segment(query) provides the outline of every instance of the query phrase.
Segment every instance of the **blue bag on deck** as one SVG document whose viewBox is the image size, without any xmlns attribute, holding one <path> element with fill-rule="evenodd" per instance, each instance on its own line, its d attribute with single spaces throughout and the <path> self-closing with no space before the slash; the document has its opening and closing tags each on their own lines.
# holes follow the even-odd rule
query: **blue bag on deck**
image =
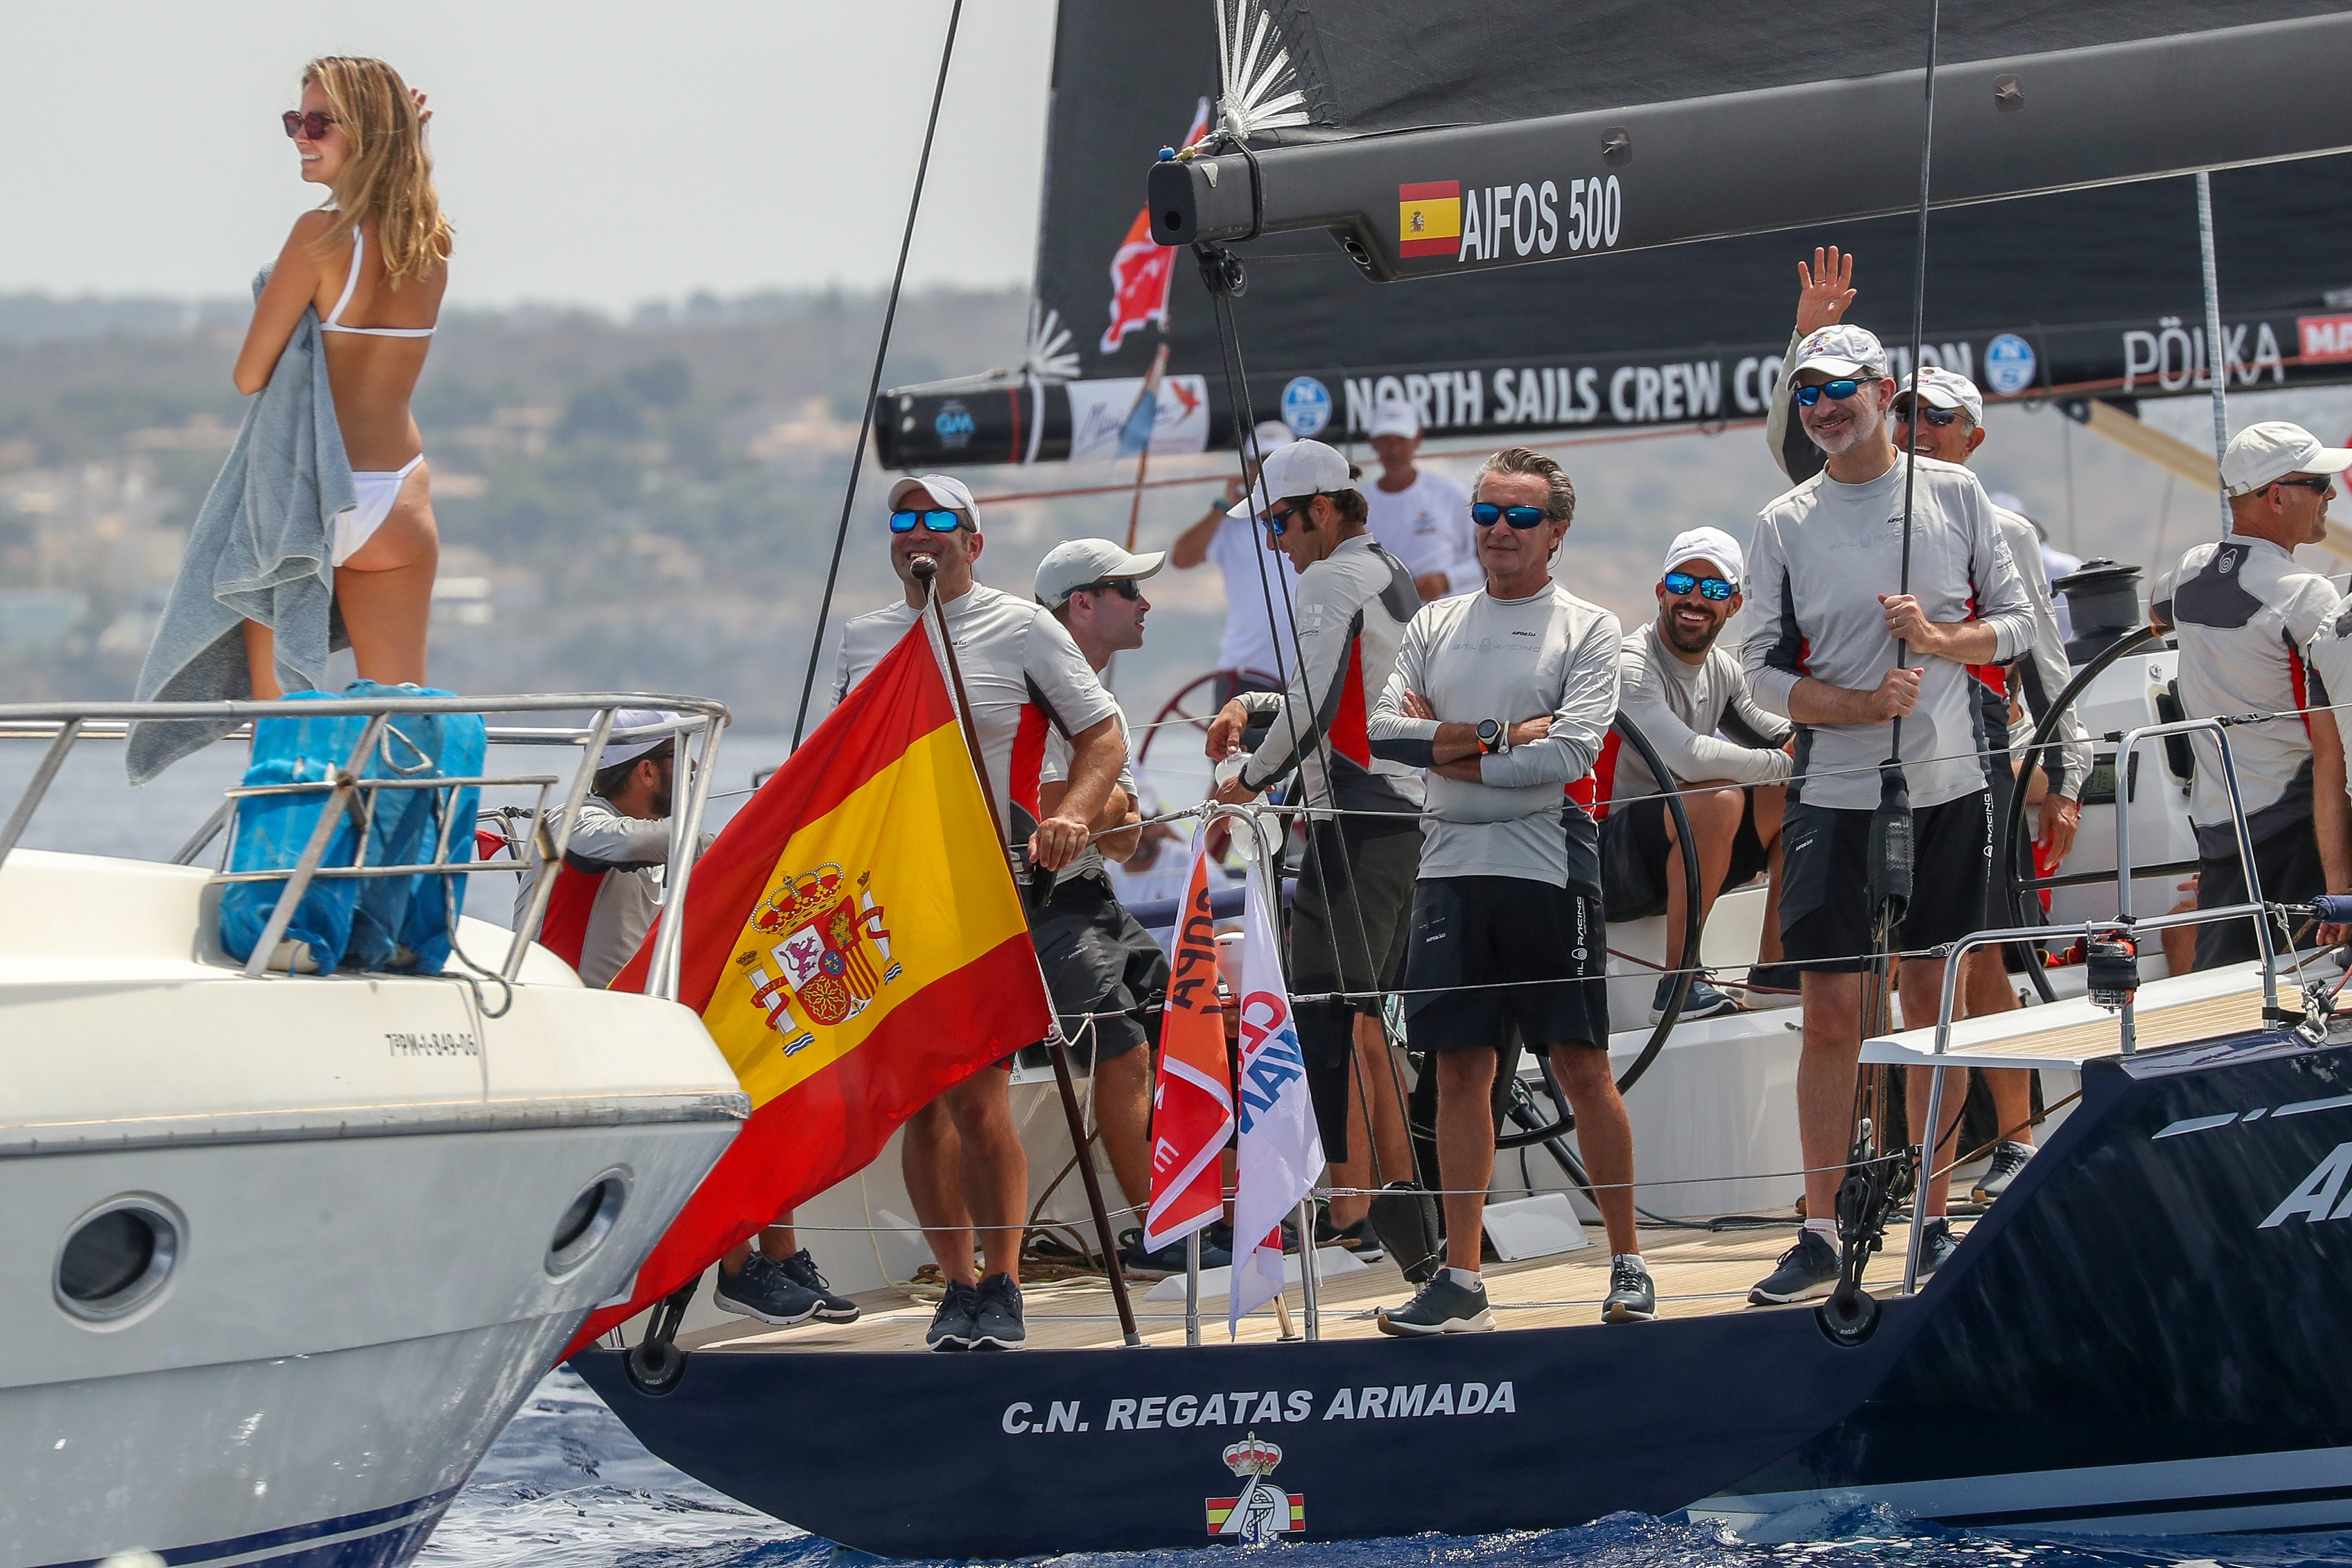
<svg viewBox="0 0 2352 1568">
<path fill-rule="evenodd" d="M 420 873 L 403 877 L 318 880 L 310 884 L 288 928 L 287 939 L 309 944 L 310 959 L 321 972 L 341 967 L 438 973 L 446 962 L 464 878 Z M 450 862 L 470 861 L 478 789 L 374 789 L 363 862 L 356 819 L 347 814 L 332 831 L 321 866 L 381 865 L 430 862 L 446 831 Z M 359 770 L 363 778 L 413 779 L 479 776 L 486 750 L 486 727 L 478 715 L 394 715 Z M 335 717 L 264 720 L 257 724 L 247 785 L 326 780 L 349 759 L 369 721 L 363 715 Z M 297 863 L 330 796 L 322 791 L 240 799 L 231 871 L 289 870 Z M 223 945 L 234 956 L 247 958 L 263 933 L 286 883 L 274 880 L 228 885 L 220 909 Z M 341 694 L 304 693 L 299 697 L 451 695 L 435 688 L 389 687 L 361 680 Z"/>
</svg>

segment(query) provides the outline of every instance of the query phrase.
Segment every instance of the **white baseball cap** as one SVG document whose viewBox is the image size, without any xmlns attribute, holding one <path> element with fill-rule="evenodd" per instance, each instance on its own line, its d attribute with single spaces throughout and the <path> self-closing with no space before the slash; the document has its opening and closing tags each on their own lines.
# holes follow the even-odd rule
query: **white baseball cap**
<svg viewBox="0 0 2352 1568">
<path fill-rule="evenodd" d="M 1378 403 L 1368 435 L 1372 437 L 1396 435 L 1411 438 L 1419 436 L 1423 432 L 1415 406 L 1408 401 L 1390 399 Z"/>
<path fill-rule="evenodd" d="M 1132 554 L 1109 540 L 1089 538 L 1066 541 L 1051 549 L 1038 565 L 1034 580 L 1035 598 L 1050 609 L 1063 605 L 1076 591 L 1100 582 L 1150 577 L 1161 570 L 1166 553 Z"/>
<path fill-rule="evenodd" d="M 1964 409 L 1972 423 L 1981 425 L 1983 419 L 1983 400 L 1980 391 L 1970 379 L 1941 366 L 1926 366 L 1907 379 L 1903 390 L 1907 392 L 1915 391 L 1918 399 L 1934 407 Z"/>
<path fill-rule="evenodd" d="M 675 739 L 676 730 L 608 741 L 599 753 L 596 772 L 644 757 Z M 614 712 L 612 729 L 620 732 L 679 722 L 682 716 L 671 710 L 623 708 Z"/>
<path fill-rule="evenodd" d="M 1661 569 L 1662 576 L 1692 560 L 1703 560 L 1713 563 L 1738 589 L 1744 579 L 1744 553 L 1736 539 L 1723 530 L 1711 527 L 1701 527 L 1684 531 L 1672 541 Z"/>
<path fill-rule="evenodd" d="M 1268 420 L 1258 423 L 1254 431 L 1255 449 L 1260 455 L 1291 444 L 1300 438 L 1286 423 L 1279 420 Z"/>
<path fill-rule="evenodd" d="M 2288 422 L 2272 421 L 2249 425 L 2230 441 L 2221 458 L 2221 474 L 2226 493 L 2232 497 L 2249 494 L 2293 474 L 2336 475 L 2352 466 L 2352 450 L 2327 447 L 2304 427 Z"/>
<path fill-rule="evenodd" d="M 976 504 L 971 491 L 962 482 L 943 475 L 931 474 L 902 477 L 892 485 L 887 503 L 895 511 L 908 493 L 919 487 L 927 490 L 938 507 L 961 512 L 976 530 L 979 526 Z"/>
<path fill-rule="evenodd" d="M 1803 340 L 1797 351 L 1797 359 L 1788 373 L 1791 376 L 1808 370 L 1820 370 L 1835 378 L 1856 376 L 1885 377 L 1889 360 L 1881 341 L 1871 332 L 1857 326 L 1841 323 L 1820 329 Z"/>
<path fill-rule="evenodd" d="M 1330 445 L 1313 440 L 1299 440 L 1268 453 L 1262 466 L 1260 482 L 1253 485 L 1249 495 L 1228 510 L 1227 516 L 1246 521 L 1255 516 L 1261 496 L 1267 502 L 1284 498 L 1344 492 L 1357 488 L 1349 460 Z"/>
</svg>

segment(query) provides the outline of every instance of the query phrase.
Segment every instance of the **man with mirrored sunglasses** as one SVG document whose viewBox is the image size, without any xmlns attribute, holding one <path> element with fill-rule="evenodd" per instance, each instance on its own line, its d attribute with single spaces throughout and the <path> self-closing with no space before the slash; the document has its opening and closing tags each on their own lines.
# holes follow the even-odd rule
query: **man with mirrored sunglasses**
<svg viewBox="0 0 2352 1568">
<path fill-rule="evenodd" d="M 1797 1243 L 1750 1295 L 1759 1305 L 1827 1295 L 1839 1276 L 1834 1222 L 1836 1191 L 1850 1148 L 1862 1025 L 1861 974 L 1875 945 L 1867 845 L 1893 720 L 1903 717 L 1900 758 L 1911 798 L 1916 896 L 1887 946 L 1904 955 L 1898 979 L 1905 1017 L 1937 1015 L 1944 962 L 1926 952 L 1981 926 L 1994 832 L 1987 764 L 1977 749 L 1969 665 L 2015 659 L 2032 644 L 2033 608 L 1981 486 L 1969 470 L 1921 456 L 1913 474 L 1887 434 L 1886 414 L 1896 391 L 1884 346 L 1869 331 L 1842 321 L 1808 332 L 1796 348 L 1789 379 L 1798 423 L 1825 459 L 1822 469 L 1764 508 L 1748 557 L 1751 622 L 1740 653 L 1760 705 L 1796 723 L 1795 763 L 1785 819 L 1780 914 L 1785 961 L 1801 973 L 1804 1033 L 1797 1086 L 1808 1219 Z M 1906 1082 L 1911 1140 L 1948 1162 L 1965 1087 L 1947 1085 L 1947 1124 L 1931 1137 L 1924 1124 L 1929 1069 Z M 1957 1245 L 1945 1220 L 1947 1183 L 1929 1184 L 1921 1268 L 1936 1269 Z M 1910 497 L 1908 583 L 1904 583 L 1906 493 Z"/>
<path fill-rule="evenodd" d="M 1700 884 L 1700 919 L 1704 923 L 1718 894 L 1777 870 L 1792 725 L 1758 705 L 1738 658 L 1717 639 L 1742 604 L 1743 550 L 1723 530 L 1704 527 L 1685 531 L 1671 543 L 1655 591 L 1659 614 L 1622 642 L 1620 710 L 1660 753 L 1671 778 L 1657 780 L 1639 753 L 1611 737 L 1595 774 L 1609 802 L 1600 838 L 1604 907 L 1612 924 L 1664 915 L 1666 966 L 1653 1001 L 1652 1020 L 1660 1019 L 1683 964 L 1687 891 L 1681 841 L 1665 791 L 1678 792 L 1691 825 Z M 1682 1017 L 1696 1019 L 1738 1009 L 1701 968 L 1685 998 Z M 1778 959 L 1777 876 L 1767 904 L 1759 968 Z"/>
<path fill-rule="evenodd" d="M 1084 854 L 1126 758 L 1115 703 L 1066 631 L 1033 598 L 1002 592 L 974 581 L 973 568 L 984 547 L 971 493 L 950 476 L 925 475 L 897 480 L 887 497 L 890 562 L 905 591 L 902 601 L 854 619 L 845 625 L 833 691 L 836 703 L 893 648 L 925 609 L 924 591 L 911 563 L 928 557 L 968 702 L 968 710 L 1007 842 L 1026 848 L 1033 866 L 1056 873 Z M 908 1191 L 948 1286 L 926 1340 L 934 1351 L 1016 1350 L 1025 1340 L 1018 1281 L 1019 1253 L 1029 1194 L 1026 1153 L 1013 1121 L 1007 1092 L 1009 1059 L 949 1089 L 906 1124 L 901 1156 Z M 1050 727 L 1067 737 L 1072 754 L 1066 788 L 1055 810 L 1041 809 L 1042 739 Z M 986 1271 L 973 1268 L 975 1221 Z M 938 528 L 926 515 L 952 514 L 955 527 Z"/>
</svg>

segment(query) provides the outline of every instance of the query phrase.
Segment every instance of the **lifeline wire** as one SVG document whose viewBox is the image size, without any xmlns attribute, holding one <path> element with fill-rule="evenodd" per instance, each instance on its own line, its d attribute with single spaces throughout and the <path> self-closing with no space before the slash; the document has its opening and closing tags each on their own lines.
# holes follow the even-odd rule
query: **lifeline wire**
<svg viewBox="0 0 2352 1568">
<path fill-rule="evenodd" d="M 937 80 L 898 254 L 849 471 L 841 518 L 834 545 L 793 732 L 793 747 L 796 748 L 802 737 L 824 643 L 824 629 L 835 591 L 872 424 L 873 412 L 895 319 L 964 0 L 954 0 L 944 40 Z"/>
<path fill-rule="evenodd" d="M 2200 170 L 2195 177 L 2200 234 L 2200 266 L 2206 316 L 2206 366 L 2210 383 L 2217 471 L 2229 442 L 2226 382 L 2231 357 L 2222 332 L 2218 285 L 2214 226 L 2209 172 Z M 2222 534 L 2231 533 L 2233 518 L 2226 486 L 2217 486 Z"/>
</svg>

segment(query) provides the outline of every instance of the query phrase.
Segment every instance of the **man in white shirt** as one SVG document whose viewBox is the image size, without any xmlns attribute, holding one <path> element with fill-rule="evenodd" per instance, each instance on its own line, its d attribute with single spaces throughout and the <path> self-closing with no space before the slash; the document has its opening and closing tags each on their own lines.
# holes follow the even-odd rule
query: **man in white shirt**
<svg viewBox="0 0 2352 1568">
<path fill-rule="evenodd" d="M 2274 713 L 2278 719 L 2233 725 L 2229 739 L 2263 898 L 2275 904 L 2352 890 L 2352 809 L 2347 807 L 2342 726 L 2327 704 L 2340 674 L 2340 640 L 2332 631 L 2345 602 L 2327 580 L 2295 561 L 2294 548 L 2323 539 L 2336 477 L 2352 466 L 2352 450 L 2326 448 L 2303 426 L 2266 421 L 2241 431 L 2226 446 L 2220 471 L 2232 516 L 2230 534 L 2192 547 L 2155 589 L 2155 614 L 2170 622 L 2179 643 L 2179 696 L 2188 717 Z M 2197 907 L 2212 908 L 2245 901 L 2248 891 L 2217 747 L 2209 737 L 2197 737 L 2190 813 L 2200 855 Z M 2202 968 L 2252 960 L 2259 951 L 2252 921 L 2199 925 L 2196 965 Z M 2315 665 L 2306 663 L 2306 651 L 2317 647 L 2328 655 Z"/>
<path fill-rule="evenodd" d="M 1654 1316 L 1654 1289 L 1640 1255 L 1635 1222 L 1633 1132 L 1611 1071 L 1603 927 L 1595 824 L 1565 789 L 1593 767 L 1618 707 L 1620 632 L 1617 618 L 1555 583 L 1549 563 L 1572 520 L 1575 490 L 1558 464 L 1544 455 L 1516 446 L 1493 455 L 1479 470 L 1473 513 L 1486 590 L 1426 604 L 1409 624 L 1369 730 L 1376 755 L 1424 768 L 1427 815 L 1412 909 L 1405 988 L 1410 1045 L 1429 1053 L 1437 1077 L 1437 1149 L 1446 1224 L 1446 1261 L 1406 1307 L 1379 1313 L 1377 1327 L 1397 1336 L 1485 1331 L 1494 1326 L 1480 1273 L 1483 1205 L 1496 1157 L 1492 1097 L 1501 1055 L 1515 1032 L 1529 1050 L 1547 1051 L 1568 1098 L 1613 1256 L 1604 1322 L 1636 1322 Z"/>
<path fill-rule="evenodd" d="M 1181 572 L 1213 561 L 1223 579 L 1227 611 L 1216 662 L 1219 674 L 1213 700 L 1221 707 L 1239 691 L 1278 691 L 1290 670 L 1295 632 L 1292 619 L 1297 573 L 1286 559 L 1261 547 L 1257 526 L 1245 511 L 1237 517 L 1234 509 L 1254 490 L 1237 477 L 1226 481 L 1223 499 L 1177 536 L 1167 553 L 1169 564 Z M 1280 421 L 1267 421 L 1256 427 L 1254 443 L 1256 462 L 1297 439 Z"/>
<path fill-rule="evenodd" d="M 1653 1021 L 1660 1018 L 1683 964 L 1688 878 L 1680 857 L 1678 834 L 1664 790 L 1679 791 L 1696 841 L 1702 924 L 1718 894 L 1778 867 L 1792 726 L 1759 706 L 1738 658 L 1717 640 L 1743 602 L 1744 551 L 1722 530 L 1699 527 L 1677 536 L 1669 548 L 1655 591 L 1660 614 L 1622 641 L 1621 711 L 1659 752 L 1672 778 L 1658 781 L 1638 752 L 1611 737 L 1598 773 L 1611 805 L 1600 830 L 1604 906 L 1612 922 L 1665 915 L 1667 967 L 1654 995 Z M 1713 986 L 1707 970 L 1698 970 L 1685 997 L 1682 1017 L 1696 1019 L 1735 1010 L 1738 1004 Z M 1751 975 L 1778 960 L 1777 896 L 1768 896 L 1759 962 Z"/>
<path fill-rule="evenodd" d="M 890 560 L 905 589 L 903 600 L 846 623 L 833 694 L 836 703 L 893 648 L 924 611 L 924 591 L 910 563 L 929 558 L 992 799 L 1007 844 L 1026 844 L 1032 866 L 1055 873 L 1083 854 L 1126 758 L 1115 705 L 1066 631 L 1038 603 L 975 583 L 972 570 L 984 545 L 970 490 L 950 476 L 929 475 L 898 480 L 889 493 Z M 1013 1350 L 1025 1342 L 1017 1269 L 1028 1194 L 1027 1160 L 1006 1096 L 1008 1060 L 950 1088 L 907 1123 L 901 1153 L 908 1192 L 949 1286 L 926 1339 L 934 1350 Z M 1055 810 L 1043 810 L 1038 791 L 1047 730 L 1060 729 L 1073 748 L 1066 785 Z M 986 1273 L 975 1271 L 971 1244 L 977 1219 Z"/>
<path fill-rule="evenodd" d="M 1381 475 L 1366 495 L 1371 535 L 1391 554 L 1406 566 L 1423 601 L 1483 587 L 1484 574 L 1472 538 L 1467 493 L 1452 478 L 1415 466 L 1423 432 L 1413 404 L 1393 398 L 1378 404 L 1370 434 L 1370 442 L 1381 465 Z"/>
</svg>

